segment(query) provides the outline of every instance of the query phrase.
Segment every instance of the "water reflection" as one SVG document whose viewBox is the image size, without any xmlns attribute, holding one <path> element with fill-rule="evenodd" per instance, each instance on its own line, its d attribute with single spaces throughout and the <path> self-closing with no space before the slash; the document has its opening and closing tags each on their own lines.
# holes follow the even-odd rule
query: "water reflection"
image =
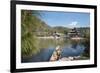
<svg viewBox="0 0 100 73">
<path fill-rule="evenodd" d="M 55 49 L 55 47 L 59 46 L 58 45 L 62 47 L 62 49 L 61 58 L 71 56 L 77 56 L 81 55 L 84 51 L 85 47 L 82 43 L 82 40 L 77 40 L 63 39 L 39 39 L 38 41 L 38 45 L 40 46 L 38 46 L 40 50 L 40 52 L 34 55 L 34 53 L 32 56 L 25 58 L 26 57 L 22 58 L 22 62 L 42 62 L 49 61 L 50 58 L 52 54 Z"/>
</svg>

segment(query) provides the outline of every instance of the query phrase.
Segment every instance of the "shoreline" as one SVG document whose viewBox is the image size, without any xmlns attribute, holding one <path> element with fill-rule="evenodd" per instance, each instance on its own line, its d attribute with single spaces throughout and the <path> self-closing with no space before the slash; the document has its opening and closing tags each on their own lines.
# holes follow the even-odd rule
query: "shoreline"
<svg viewBox="0 0 100 73">
<path fill-rule="evenodd" d="M 81 40 L 85 38 L 79 37 L 57 37 L 49 36 L 47 37 L 36 37 L 39 39 L 59 39 L 66 38 L 70 38 L 72 40 Z"/>
</svg>

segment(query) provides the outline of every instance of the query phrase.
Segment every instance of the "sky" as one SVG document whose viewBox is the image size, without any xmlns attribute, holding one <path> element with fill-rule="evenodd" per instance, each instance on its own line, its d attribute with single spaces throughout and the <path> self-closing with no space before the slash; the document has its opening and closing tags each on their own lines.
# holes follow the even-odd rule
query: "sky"
<svg viewBox="0 0 100 73">
<path fill-rule="evenodd" d="M 88 13 L 84 13 L 80 12 L 82 13 L 78 12 L 58 12 L 54 11 L 56 12 L 50 11 L 39 11 L 41 15 L 41 19 L 47 24 L 52 27 L 59 26 L 67 27 L 71 28 L 76 27 L 89 27 L 90 25 L 90 14 Z"/>
</svg>

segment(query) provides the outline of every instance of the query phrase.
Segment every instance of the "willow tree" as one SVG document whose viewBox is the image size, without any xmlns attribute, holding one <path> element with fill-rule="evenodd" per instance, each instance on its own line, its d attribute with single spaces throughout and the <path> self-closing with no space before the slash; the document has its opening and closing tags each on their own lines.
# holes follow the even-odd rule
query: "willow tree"
<svg viewBox="0 0 100 73">
<path fill-rule="evenodd" d="M 38 22 L 37 16 L 39 15 L 37 11 L 27 10 L 22 10 L 21 13 L 21 50 L 22 56 L 28 56 L 32 54 L 32 53 L 36 53 L 38 50 L 37 46 L 37 42 L 35 34 L 33 31 L 35 31 L 38 25 L 37 26 Z"/>
</svg>

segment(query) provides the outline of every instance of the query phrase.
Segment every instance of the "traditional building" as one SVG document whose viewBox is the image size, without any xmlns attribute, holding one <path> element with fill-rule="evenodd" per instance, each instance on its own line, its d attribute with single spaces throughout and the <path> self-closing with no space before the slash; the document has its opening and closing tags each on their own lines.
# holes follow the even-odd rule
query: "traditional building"
<svg viewBox="0 0 100 73">
<path fill-rule="evenodd" d="M 68 36 L 71 37 L 79 37 L 80 36 L 80 32 L 76 29 L 78 28 L 74 28 L 69 31 L 71 32 L 68 32 Z"/>
</svg>

